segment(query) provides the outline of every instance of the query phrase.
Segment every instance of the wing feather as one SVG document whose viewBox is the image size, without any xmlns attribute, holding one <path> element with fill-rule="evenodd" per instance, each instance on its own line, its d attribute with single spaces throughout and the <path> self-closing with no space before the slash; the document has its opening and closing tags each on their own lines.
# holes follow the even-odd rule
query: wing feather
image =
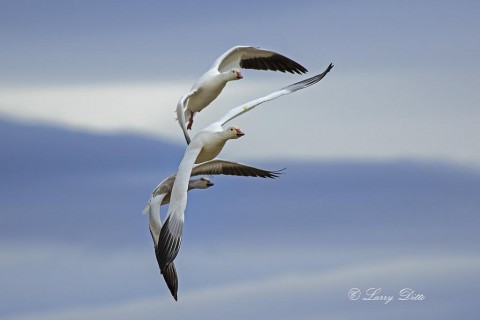
<svg viewBox="0 0 480 320">
<path fill-rule="evenodd" d="M 240 163 L 236 162 L 219 159 L 215 159 L 197 165 L 193 168 L 191 176 L 206 175 L 226 175 L 241 176 L 252 177 L 271 178 L 273 179 L 278 177 L 282 170 L 274 171 L 270 171 L 257 168 Z"/>
<path fill-rule="evenodd" d="M 251 110 L 260 104 L 294 92 L 308 87 L 318 82 L 333 68 L 333 64 L 330 64 L 325 71 L 315 76 L 293 84 L 283 88 L 266 96 L 253 100 L 241 106 L 232 109 L 227 112 L 221 119 L 216 122 L 223 126 L 226 123 L 246 112 Z"/>
<path fill-rule="evenodd" d="M 177 215 L 170 215 L 165 222 L 161 229 L 157 249 L 156 247 L 155 253 L 157 257 L 157 261 L 161 270 L 162 274 L 167 267 L 173 262 L 177 255 L 181 244 L 183 228 L 183 220 L 179 219 Z"/>
<path fill-rule="evenodd" d="M 178 290 L 178 278 L 175 266 L 176 265 L 172 262 L 165 267 L 162 273 L 164 279 L 169 289 L 171 294 L 174 298 L 177 302 L 178 300 L 177 294 Z"/>
<path fill-rule="evenodd" d="M 159 265 L 162 271 L 168 264 L 172 263 L 178 253 L 182 238 L 184 218 L 184 212 L 186 207 L 188 186 L 191 173 L 194 163 L 203 146 L 201 140 L 195 140 L 187 146 L 184 156 L 179 166 L 176 178 L 172 190 L 169 207 L 166 220 L 160 231 L 158 245 L 156 249 L 156 253 Z"/>
<path fill-rule="evenodd" d="M 232 68 L 237 68 L 261 70 L 266 70 L 277 71 L 301 74 L 306 73 L 307 69 L 298 63 L 276 52 L 256 47 L 248 46 L 237 46 L 228 50 L 217 59 L 212 66 L 220 72 L 226 71 Z"/>
<path fill-rule="evenodd" d="M 166 194 L 156 195 L 151 197 L 148 204 L 144 210 L 144 212 L 148 212 L 149 218 L 149 228 L 152 238 L 154 245 L 157 245 L 159 237 L 162 224 L 160 216 L 160 209 L 162 201 Z"/>
</svg>

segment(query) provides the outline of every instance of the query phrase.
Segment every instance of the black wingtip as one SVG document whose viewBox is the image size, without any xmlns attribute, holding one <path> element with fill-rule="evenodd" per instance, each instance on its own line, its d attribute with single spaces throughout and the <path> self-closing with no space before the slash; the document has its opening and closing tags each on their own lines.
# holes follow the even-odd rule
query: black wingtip
<svg viewBox="0 0 480 320">
<path fill-rule="evenodd" d="M 295 61 L 280 54 L 276 53 L 268 57 L 258 57 L 240 60 L 240 67 L 244 69 L 267 70 L 275 71 L 279 71 L 283 73 L 287 72 L 293 74 L 303 74 L 309 71 L 305 67 Z"/>
<path fill-rule="evenodd" d="M 285 174 L 284 170 L 286 170 L 286 168 L 283 168 L 278 170 L 272 171 L 270 171 L 269 170 L 268 175 L 263 176 L 263 178 L 268 178 L 275 179 L 280 177 L 280 175 Z"/>
<path fill-rule="evenodd" d="M 290 92 L 294 92 L 301 89 L 308 87 L 318 82 L 324 78 L 326 74 L 328 74 L 333 67 L 334 66 L 331 62 L 328 67 L 321 73 L 312 77 L 298 82 L 283 88 L 281 89 L 284 90 L 289 90 Z"/>
<path fill-rule="evenodd" d="M 306 68 L 299 64 L 298 67 L 298 69 L 296 71 L 297 74 L 305 74 L 309 71 Z"/>
<path fill-rule="evenodd" d="M 320 81 L 325 75 L 329 73 L 334 66 L 331 62 L 328 67 L 320 74 L 318 76 L 319 79 L 316 81 Z"/>
<path fill-rule="evenodd" d="M 330 71 L 334 66 L 331 62 L 325 71 L 325 74 L 329 72 L 330 72 Z"/>
<path fill-rule="evenodd" d="M 178 301 L 177 293 L 178 291 L 178 278 L 176 270 L 174 263 L 173 263 L 166 265 L 161 271 L 162 274 L 169 290 L 171 294 L 176 301 Z"/>
<path fill-rule="evenodd" d="M 283 168 L 279 170 L 272 171 L 272 176 L 268 178 L 277 179 L 275 178 L 280 178 L 280 175 L 284 174 L 287 172 L 282 172 L 288 168 Z"/>
</svg>

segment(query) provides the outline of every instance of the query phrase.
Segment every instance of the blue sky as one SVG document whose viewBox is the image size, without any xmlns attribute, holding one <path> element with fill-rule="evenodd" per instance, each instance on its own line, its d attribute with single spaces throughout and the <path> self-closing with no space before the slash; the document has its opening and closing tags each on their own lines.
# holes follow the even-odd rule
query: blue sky
<svg viewBox="0 0 480 320">
<path fill-rule="evenodd" d="M 284 320 L 295 315 L 303 319 L 323 317 L 368 319 L 373 315 L 400 319 L 406 315 L 428 318 L 450 318 L 460 314 L 464 319 L 474 318 L 479 266 L 478 241 L 480 175 L 476 170 L 430 162 L 401 161 L 395 162 L 352 161 L 336 162 L 255 162 L 251 164 L 274 170 L 286 166 L 286 172 L 278 180 L 214 177 L 215 186 L 209 190 L 190 192 L 182 249 L 176 261 L 180 278 L 179 303 L 173 301 L 158 271 L 145 216 L 140 214 L 153 186 L 174 170 L 183 148 L 160 141 L 132 135 L 98 135 L 1 121 L 1 145 L 7 156 L 1 159 L 0 201 L 2 205 L 0 280 L 2 284 L 1 315 L 5 319 L 157 318 L 159 314 L 167 318 L 232 319 L 273 317 Z M 347 291 L 354 287 L 361 288 L 380 287 L 385 293 L 394 294 L 406 286 L 426 295 L 427 301 L 393 302 L 389 305 L 380 305 L 374 302 L 348 300 Z M 152 157 L 143 156 L 156 148 L 162 152 Z"/>
<path fill-rule="evenodd" d="M 0 173 L 1 222 L 0 227 L 0 319 L 122 319 L 141 318 L 254 319 L 304 319 L 437 318 L 477 319 L 476 297 L 480 259 L 478 253 L 480 136 L 478 38 L 480 5 L 473 1 L 405 1 L 275 2 L 246 1 L 229 5 L 222 1 L 165 3 L 160 1 L 1 1 L 0 6 Z M 221 157 L 271 169 L 288 168 L 278 180 L 215 177 L 213 189 L 190 193 L 186 216 L 185 237 L 177 263 L 180 276 L 179 303 L 172 301 L 155 262 L 146 218 L 140 214 L 152 188 L 176 168 L 184 150 L 183 136 L 173 118 L 176 101 L 222 52 L 239 43 L 277 50 L 307 66 L 310 76 L 334 62 L 335 68 L 320 84 L 262 106 L 235 121 L 247 135 L 227 145 Z M 195 132 L 222 115 L 226 110 L 299 80 L 305 77 L 246 70 L 244 80 L 229 84 L 220 97 L 197 117 Z M 426 295 L 426 301 L 395 301 L 388 305 L 370 301 L 350 301 L 346 293 L 354 286 L 364 291 L 373 286 L 393 295 L 406 286 Z"/>
</svg>

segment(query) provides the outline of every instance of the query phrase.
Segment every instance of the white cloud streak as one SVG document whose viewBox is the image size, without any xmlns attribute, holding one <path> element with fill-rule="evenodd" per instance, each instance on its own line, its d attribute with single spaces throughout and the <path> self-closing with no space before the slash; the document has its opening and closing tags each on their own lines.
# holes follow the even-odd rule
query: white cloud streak
<svg viewBox="0 0 480 320">
<path fill-rule="evenodd" d="M 408 72 L 360 74 L 336 74 L 335 67 L 331 74 L 316 86 L 265 104 L 234 121 L 248 134 L 240 140 L 229 144 L 223 154 L 234 159 L 268 158 L 325 159 L 351 158 L 356 159 L 384 159 L 407 158 L 444 160 L 478 165 L 480 161 L 480 151 L 475 146 L 480 130 L 475 120 L 480 116 L 480 109 L 473 107 L 478 99 L 469 87 L 449 87 L 447 79 L 437 79 L 429 84 L 432 75 L 408 79 Z M 0 115 L 27 121 L 48 123 L 85 130 L 105 132 L 129 131 L 166 138 L 183 144 L 181 132 L 176 124 L 174 110 L 178 99 L 191 85 L 192 80 L 187 82 L 125 85 L 70 86 L 60 87 L 20 87 L 0 89 Z M 229 84 L 222 95 L 208 108 L 197 115 L 193 133 L 202 128 L 231 108 L 268 93 L 295 81 L 299 77 L 282 78 L 271 81 L 242 81 Z M 456 96 L 463 96 L 460 102 Z"/>
</svg>

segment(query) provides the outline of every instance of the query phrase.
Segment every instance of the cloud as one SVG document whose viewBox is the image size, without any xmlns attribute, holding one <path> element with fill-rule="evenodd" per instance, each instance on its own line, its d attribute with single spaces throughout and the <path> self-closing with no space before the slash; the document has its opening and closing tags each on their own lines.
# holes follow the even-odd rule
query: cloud
<svg viewBox="0 0 480 320">
<path fill-rule="evenodd" d="M 42 122 L 95 131 L 114 132 L 129 130 L 140 132 L 162 132 L 171 138 L 176 128 L 174 113 L 175 99 L 183 93 L 182 84 L 152 84 L 150 85 L 115 85 L 81 86 L 18 88 L 4 89 L 0 91 L 0 110 L 4 115 L 29 121 Z"/>
<path fill-rule="evenodd" d="M 179 97 L 188 91 L 194 80 L 190 82 L 158 83 L 124 85 L 120 84 L 110 85 L 83 85 L 32 87 L 14 87 L 0 88 L 0 114 L 6 117 L 32 122 L 46 123 L 98 132 L 113 132 L 130 131 L 153 135 L 162 136 L 179 142 L 183 140 L 176 119 L 175 109 Z M 220 99 L 216 105 L 222 104 L 230 106 L 221 108 L 219 117 L 229 109 L 247 101 L 238 102 L 238 96 L 256 98 L 252 93 L 245 95 L 231 91 L 224 99 Z M 266 89 L 267 85 L 263 83 L 243 86 L 243 90 L 257 92 L 263 91 L 265 95 L 273 89 Z M 206 121 L 199 121 L 199 127 L 205 126 L 211 119 Z"/>
<path fill-rule="evenodd" d="M 480 116 L 480 111 L 470 107 L 475 100 L 467 88 L 448 89 L 456 96 L 435 93 L 444 91 L 447 84 L 437 80 L 436 84 L 423 85 L 431 79 L 406 79 L 402 73 L 394 74 L 378 73 L 370 75 L 360 74 L 344 74 L 341 69 L 335 69 L 318 85 L 262 105 L 232 122 L 240 126 L 248 135 L 237 141 L 229 143 L 222 154 L 233 159 L 275 159 L 279 158 L 302 159 L 396 159 L 400 158 L 437 159 L 476 165 L 480 164 L 480 151 L 474 147 L 475 139 L 480 133 L 474 119 Z M 135 132 L 147 135 L 163 137 L 183 145 L 181 132 L 176 124 L 174 111 L 178 98 L 193 84 L 193 80 L 186 82 L 121 85 L 65 86 L 53 87 L 19 87 L 0 89 L 0 114 L 7 117 L 52 124 L 99 132 Z M 275 80 L 242 82 L 229 84 L 222 95 L 208 108 L 197 115 L 193 134 L 224 114 L 229 109 L 278 89 L 299 79 L 275 77 Z M 460 105 L 455 97 L 460 95 L 464 97 Z"/>
</svg>

